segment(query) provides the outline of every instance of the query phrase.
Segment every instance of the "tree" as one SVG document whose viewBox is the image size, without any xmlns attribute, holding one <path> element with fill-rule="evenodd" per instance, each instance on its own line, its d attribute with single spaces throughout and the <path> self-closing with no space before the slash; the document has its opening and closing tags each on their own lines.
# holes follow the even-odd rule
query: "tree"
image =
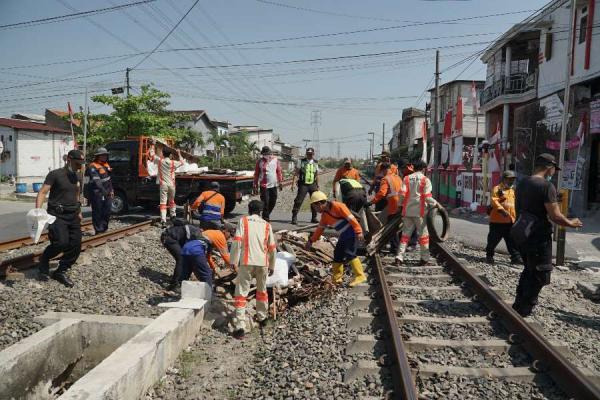
<svg viewBox="0 0 600 400">
<path fill-rule="evenodd" d="M 210 134 L 208 141 L 208 143 L 212 143 L 214 147 L 214 156 L 218 167 L 220 166 L 220 162 L 222 157 L 224 148 L 228 145 L 228 136 L 219 134 L 219 132 L 215 130 L 211 130 L 209 134 Z"/>
<path fill-rule="evenodd" d="M 184 115 L 175 114 L 166 109 L 169 104 L 170 94 L 158 90 L 150 85 L 142 85 L 140 94 L 124 97 L 117 95 L 98 95 L 91 98 L 95 102 L 111 107 L 113 111 L 109 114 L 97 114 L 89 116 L 88 141 L 91 149 L 109 141 L 124 139 L 130 136 L 139 136 L 144 135 L 174 139 L 176 145 L 188 150 L 204 144 L 200 135 L 181 125 L 181 122 L 188 118 Z M 82 130 L 78 128 L 78 141 L 82 141 Z"/>
</svg>

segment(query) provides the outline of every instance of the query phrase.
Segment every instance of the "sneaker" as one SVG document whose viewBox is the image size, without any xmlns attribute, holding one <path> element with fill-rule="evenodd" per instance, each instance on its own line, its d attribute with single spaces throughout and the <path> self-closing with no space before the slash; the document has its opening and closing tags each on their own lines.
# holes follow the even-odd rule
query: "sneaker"
<svg viewBox="0 0 600 400">
<path fill-rule="evenodd" d="M 181 290 L 181 283 L 179 282 L 172 282 L 167 286 L 167 290 L 170 291 L 176 292 Z"/>
<path fill-rule="evenodd" d="M 48 273 L 42 272 L 40 271 L 38 276 L 38 280 L 42 282 L 48 282 L 50 278 L 50 277 Z"/>
<path fill-rule="evenodd" d="M 495 262 L 493 256 L 486 256 L 486 263 L 490 264 L 491 265 L 495 265 Z"/>
</svg>

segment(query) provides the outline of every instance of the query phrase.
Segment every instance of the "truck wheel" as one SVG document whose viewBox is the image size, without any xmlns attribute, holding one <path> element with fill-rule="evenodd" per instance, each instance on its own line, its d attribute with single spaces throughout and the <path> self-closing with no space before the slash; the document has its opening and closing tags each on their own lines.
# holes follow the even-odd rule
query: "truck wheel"
<svg viewBox="0 0 600 400">
<path fill-rule="evenodd" d="M 230 214 L 234 209 L 236 205 L 235 201 L 227 201 L 226 199 L 225 206 L 225 211 L 224 209 L 225 214 Z"/>
<path fill-rule="evenodd" d="M 113 214 L 121 214 L 127 211 L 128 209 L 128 205 L 126 195 L 121 191 L 116 191 L 114 195 L 113 202 L 112 200 L 111 210 Z"/>
</svg>

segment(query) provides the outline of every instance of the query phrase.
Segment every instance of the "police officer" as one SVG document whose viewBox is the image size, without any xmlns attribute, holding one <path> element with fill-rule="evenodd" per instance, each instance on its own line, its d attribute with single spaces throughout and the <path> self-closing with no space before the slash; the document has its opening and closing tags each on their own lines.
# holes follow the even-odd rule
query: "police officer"
<svg viewBox="0 0 600 400">
<path fill-rule="evenodd" d="M 111 212 L 112 200 L 114 197 L 114 193 L 110 175 L 111 169 L 108 163 L 108 151 L 101 147 L 94 153 L 94 160 L 87 169 L 84 175 L 89 178 L 89 182 L 85 188 L 85 195 L 91 205 L 93 226 L 96 234 L 102 233 L 107 231 Z"/>
<path fill-rule="evenodd" d="M 314 160 L 314 148 L 307 148 L 305 158 L 301 159 L 292 182 L 291 190 L 294 190 L 294 181 L 297 175 L 298 179 L 298 189 L 296 199 L 295 197 L 292 213 L 292 219 L 291 223 L 295 225 L 297 224 L 297 215 L 306 195 L 310 195 L 319 189 L 318 180 L 318 173 L 319 169 L 317 160 Z M 318 222 L 316 210 L 311 207 L 311 211 L 312 215 L 311 222 L 316 223 Z"/>
<path fill-rule="evenodd" d="M 82 152 L 78 150 L 71 150 L 67 155 L 66 165 L 62 168 L 51 171 L 46 177 L 43 185 L 36 198 L 36 208 L 41 208 L 49 192 L 47 213 L 56 217 L 55 223 L 49 225 L 48 232 L 50 243 L 43 252 L 38 265 L 41 281 L 48 281 L 50 277 L 68 287 L 74 287 L 73 283 L 65 274 L 76 261 L 81 251 L 81 205 L 79 201 L 79 196 L 81 184 L 78 173 L 84 160 Z M 50 275 L 49 270 L 49 260 L 61 254 L 58 269 Z"/>
<path fill-rule="evenodd" d="M 524 317 L 529 316 L 537 303 L 539 294 L 542 288 L 550 283 L 552 264 L 552 226 L 550 221 L 562 226 L 575 228 L 583 226 L 579 218 L 569 219 L 562 214 L 558 205 L 557 191 L 551 181 L 554 174 L 559 169 L 554 156 L 546 152 L 536 157 L 533 175 L 523 178 L 518 185 L 516 191 L 516 208 L 519 216 L 511 232 L 514 239 L 518 231 L 526 231 L 525 227 L 532 225 L 530 234 L 517 235 L 523 239 L 522 243 L 518 243 L 524 266 L 516 291 L 516 297 L 512 308 Z"/>
</svg>

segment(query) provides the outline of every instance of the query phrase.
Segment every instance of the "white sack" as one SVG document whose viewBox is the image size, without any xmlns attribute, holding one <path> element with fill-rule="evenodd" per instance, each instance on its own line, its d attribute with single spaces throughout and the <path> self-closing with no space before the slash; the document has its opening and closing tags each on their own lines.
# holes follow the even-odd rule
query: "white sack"
<svg viewBox="0 0 600 400">
<path fill-rule="evenodd" d="M 32 239 L 34 243 L 38 243 L 41 235 L 46 225 L 46 224 L 50 224 L 55 223 L 56 217 L 48 214 L 46 210 L 41 208 L 36 208 L 29 211 L 26 216 L 27 225 L 30 238 Z"/>
<path fill-rule="evenodd" d="M 288 287 L 288 273 L 291 266 L 295 261 L 295 257 L 293 254 L 286 252 L 278 252 L 276 255 L 276 260 L 273 274 L 267 277 L 266 285 L 269 287 L 277 286 L 282 287 Z"/>
</svg>

